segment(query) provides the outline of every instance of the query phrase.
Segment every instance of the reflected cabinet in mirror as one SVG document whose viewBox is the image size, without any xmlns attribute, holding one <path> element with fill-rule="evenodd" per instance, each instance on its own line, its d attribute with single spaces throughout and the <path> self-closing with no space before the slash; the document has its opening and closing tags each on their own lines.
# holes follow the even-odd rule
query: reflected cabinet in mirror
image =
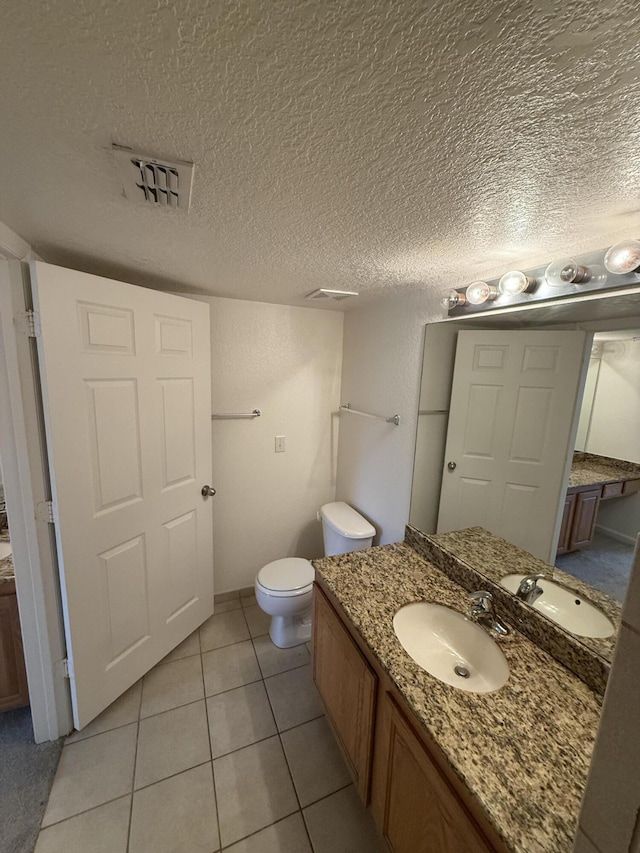
<svg viewBox="0 0 640 853">
<path fill-rule="evenodd" d="M 604 296 L 586 305 L 580 302 L 438 323 L 426 326 L 410 520 L 411 525 L 424 533 L 435 534 L 439 545 L 551 621 L 607 660 L 611 659 L 640 521 L 640 295 Z"/>
</svg>

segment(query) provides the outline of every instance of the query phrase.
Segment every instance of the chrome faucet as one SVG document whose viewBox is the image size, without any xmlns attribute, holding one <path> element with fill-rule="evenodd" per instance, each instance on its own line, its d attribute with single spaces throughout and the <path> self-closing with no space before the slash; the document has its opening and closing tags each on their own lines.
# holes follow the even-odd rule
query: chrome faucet
<svg viewBox="0 0 640 853">
<path fill-rule="evenodd" d="M 493 595 L 489 592 L 485 590 L 479 590 L 469 594 L 470 603 L 469 606 L 469 618 L 483 627 L 490 633 L 493 632 L 496 636 L 496 638 L 505 636 L 509 633 L 509 629 L 496 614 L 493 601 Z"/>
<path fill-rule="evenodd" d="M 532 605 L 540 595 L 542 595 L 543 591 L 537 584 L 538 580 L 544 579 L 545 575 L 543 574 L 532 574 L 524 577 L 521 581 L 515 595 L 520 599 L 528 604 Z"/>
</svg>

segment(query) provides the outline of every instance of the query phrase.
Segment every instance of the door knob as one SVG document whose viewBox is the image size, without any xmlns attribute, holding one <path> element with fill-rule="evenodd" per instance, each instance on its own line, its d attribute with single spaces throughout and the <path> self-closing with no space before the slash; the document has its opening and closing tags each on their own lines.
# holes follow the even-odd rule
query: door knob
<svg viewBox="0 0 640 853">
<path fill-rule="evenodd" d="M 216 495 L 216 489 L 211 487 L 210 485 L 204 485 L 201 490 L 202 497 L 211 497 Z"/>
<path fill-rule="evenodd" d="M 451 461 L 450 461 L 447 466 L 447 468 L 451 471 L 455 470 L 457 466 L 455 462 Z"/>
</svg>

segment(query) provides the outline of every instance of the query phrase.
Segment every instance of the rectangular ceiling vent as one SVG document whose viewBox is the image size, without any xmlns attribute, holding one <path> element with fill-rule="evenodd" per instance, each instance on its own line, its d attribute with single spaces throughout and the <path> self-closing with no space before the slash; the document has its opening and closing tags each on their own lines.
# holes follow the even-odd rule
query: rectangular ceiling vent
<svg viewBox="0 0 640 853">
<path fill-rule="evenodd" d="M 112 148 L 120 173 L 126 198 L 137 203 L 188 211 L 190 206 L 194 168 L 194 164 L 189 162 L 161 160 L 142 154 L 136 153 L 132 149 L 113 144 Z"/>
<path fill-rule="evenodd" d="M 305 299 L 312 300 L 330 299 L 338 301 L 351 297 L 359 296 L 358 292 L 354 292 L 328 289 L 324 288 L 320 288 L 306 295 Z"/>
</svg>

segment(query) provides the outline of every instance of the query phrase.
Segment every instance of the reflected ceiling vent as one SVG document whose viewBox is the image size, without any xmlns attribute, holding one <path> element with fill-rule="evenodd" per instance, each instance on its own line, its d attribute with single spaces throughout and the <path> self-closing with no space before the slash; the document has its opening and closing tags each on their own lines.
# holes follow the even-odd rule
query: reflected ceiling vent
<svg viewBox="0 0 640 853">
<path fill-rule="evenodd" d="M 188 211 L 190 206 L 194 167 L 193 163 L 182 161 L 165 161 L 135 152 L 131 149 L 113 144 L 112 149 L 119 169 L 125 196 L 129 200 L 142 204 Z"/>
<path fill-rule="evenodd" d="M 331 299 L 337 301 L 352 297 L 359 296 L 358 292 L 354 292 L 328 289 L 324 288 L 320 288 L 306 295 L 305 299 L 310 300 L 316 300 Z"/>
</svg>

